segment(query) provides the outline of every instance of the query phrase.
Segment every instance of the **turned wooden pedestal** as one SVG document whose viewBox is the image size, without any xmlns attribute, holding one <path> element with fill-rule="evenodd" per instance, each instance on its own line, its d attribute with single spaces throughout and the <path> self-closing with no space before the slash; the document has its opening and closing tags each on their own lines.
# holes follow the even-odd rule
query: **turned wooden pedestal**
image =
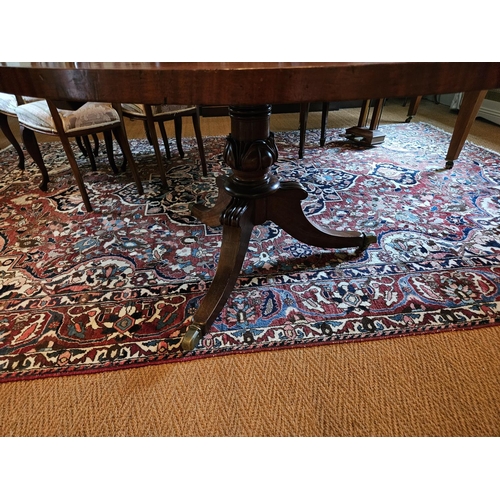
<svg viewBox="0 0 500 500">
<path fill-rule="evenodd" d="M 269 124 L 271 105 L 247 107 L 238 106 L 230 107 L 231 127 L 224 153 L 224 160 L 233 171 L 229 177 L 219 177 L 217 182 L 219 190 L 217 202 L 212 208 L 196 205 L 192 207 L 192 213 L 207 225 L 223 225 L 221 252 L 218 266 L 213 282 L 195 314 L 192 323 L 183 337 L 182 348 L 187 351 L 194 349 L 211 325 L 225 304 L 236 282 L 247 251 L 253 227 L 269 220 L 274 222 L 291 235 L 306 244 L 326 248 L 343 248 L 354 247 L 365 249 L 376 238 L 354 231 L 333 231 L 319 228 L 307 219 L 302 210 L 301 201 L 307 197 L 307 193 L 297 181 L 281 181 L 271 173 L 271 168 L 279 156 Z"/>
</svg>

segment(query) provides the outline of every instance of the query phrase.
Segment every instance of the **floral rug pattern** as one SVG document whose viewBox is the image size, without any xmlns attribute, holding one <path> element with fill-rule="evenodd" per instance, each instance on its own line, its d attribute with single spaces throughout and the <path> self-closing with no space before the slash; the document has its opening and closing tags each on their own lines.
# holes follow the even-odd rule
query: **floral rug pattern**
<svg viewBox="0 0 500 500">
<path fill-rule="evenodd" d="M 76 152 L 94 211 L 86 213 L 60 143 L 40 144 L 51 179 L 47 193 L 39 191 L 40 173 L 28 155 L 25 172 L 18 171 L 16 154 L 12 147 L 0 153 L 0 381 L 93 372 L 231 353 L 396 336 L 496 324 L 500 317 L 500 155 L 467 142 L 452 171 L 436 172 L 444 163 L 450 135 L 422 122 L 381 126 L 387 137 L 382 145 L 368 149 L 348 142 L 340 130 L 330 129 L 325 147 L 319 148 L 319 131 L 308 131 L 304 159 L 298 160 L 298 131 L 275 134 L 280 157 L 274 168 L 282 179 L 299 180 L 309 194 L 302 206 L 312 220 L 333 230 L 356 230 L 376 235 L 378 241 L 358 256 L 353 249 L 329 250 L 303 245 L 271 222 L 255 228 L 238 282 L 225 307 L 200 345 L 191 354 L 180 351 L 180 339 L 214 275 L 220 251 L 221 228 L 207 228 L 190 215 L 191 202 L 214 203 L 216 194 L 215 176 L 228 172 L 222 161 L 224 137 L 204 137 L 209 176 L 203 178 L 195 141 L 184 138 L 185 159 L 180 160 L 172 143 L 173 158 L 167 164 L 169 188 L 162 190 L 151 146 L 144 140 L 129 141 L 143 180 L 145 195 L 138 195 L 130 173 L 112 174 L 104 154 L 98 155 L 98 170 L 93 173 L 86 159 Z"/>
</svg>

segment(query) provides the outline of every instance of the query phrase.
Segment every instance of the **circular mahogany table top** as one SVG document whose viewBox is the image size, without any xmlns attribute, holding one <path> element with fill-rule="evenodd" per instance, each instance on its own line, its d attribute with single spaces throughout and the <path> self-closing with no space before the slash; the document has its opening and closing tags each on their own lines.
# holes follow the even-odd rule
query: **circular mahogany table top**
<svg viewBox="0 0 500 500">
<path fill-rule="evenodd" d="M 308 102 L 353 100 L 438 94 L 491 89 L 500 87 L 500 63 L 489 62 L 453 63 L 400 62 L 396 63 L 271 63 L 125 63 L 79 63 L 0 63 L 0 92 L 64 100 L 119 102 L 140 102 L 148 104 L 168 103 L 177 104 L 193 103 L 203 105 L 253 105 L 269 103 L 278 104 Z"/>
</svg>

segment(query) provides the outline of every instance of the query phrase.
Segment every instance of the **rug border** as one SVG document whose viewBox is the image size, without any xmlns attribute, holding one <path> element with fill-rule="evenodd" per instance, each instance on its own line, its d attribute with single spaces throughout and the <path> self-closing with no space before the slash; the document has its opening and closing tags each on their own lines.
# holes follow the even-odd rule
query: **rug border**
<svg viewBox="0 0 500 500">
<path fill-rule="evenodd" d="M 500 321 L 487 324 L 456 327 L 450 327 L 439 329 L 415 331 L 396 334 L 389 337 L 384 336 L 350 339 L 332 340 L 317 342 L 308 342 L 301 344 L 291 344 L 278 346 L 260 347 L 239 351 L 223 351 L 218 353 L 193 355 L 189 355 L 175 358 L 150 361 L 140 361 L 129 364 L 107 366 L 104 368 L 75 368 L 71 370 L 62 372 L 31 375 L 22 375 L 0 378 L 0 384 L 12 382 L 22 382 L 74 376 L 81 375 L 95 375 L 124 370 L 138 368 L 144 368 L 150 366 L 157 366 L 175 363 L 188 362 L 213 358 L 218 358 L 223 356 L 242 355 L 266 352 L 273 352 L 290 349 L 296 349 L 348 344 L 387 340 L 397 340 L 403 338 L 454 332 L 463 332 L 498 326 L 500 325 Z"/>
</svg>

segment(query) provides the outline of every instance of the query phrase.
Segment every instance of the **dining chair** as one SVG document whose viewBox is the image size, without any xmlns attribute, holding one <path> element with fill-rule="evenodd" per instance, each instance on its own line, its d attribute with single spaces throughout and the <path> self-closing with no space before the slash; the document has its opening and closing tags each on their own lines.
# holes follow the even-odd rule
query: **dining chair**
<svg viewBox="0 0 500 500">
<path fill-rule="evenodd" d="M 16 110 L 19 105 L 40 100 L 39 98 L 25 97 L 17 96 L 13 94 L 0 93 L 0 128 L 8 141 L 12 144 L 19 156 L 18 168 L 24 171 L 25 165 L 25 157 L 21 146 L 12 131 L 9 124 L 9 118 L 17 118 L 17 114 Z"/>
<path fill-rule="evenodd" d="M 170 149 L 164 123 L 167 121 L 174 121 L 175 134 L 177 147 L 180 157 L 184 158 L 184 152 L 182 146 L 182 118 L 191 115 L 196 138 L 202 167 L 203 175 L 207 176 L 207 168 L 200 125 L 200 115 L 198 106 L 190 105 L 151 105 L 131 103 L 122 103 L 123 116 L 133 120 L 143 120 L 147 137 L 154 149 L 161 181 L 163 188 L 167 186 L 166 176 L 158 141 L 155 124 L 158 124 L 162 138 L 167 159 L 171 159 Z"/>
<path fill-rule="evenodd" d="M 39 168 L 42 175 L 42 181 L 40 188 L 45 192 L 48 187 L 49 177 L 34 133 L 58 136 L 62 144 L 87 211 L 91 212 L 92 208 L 86 188 L 72 149 L 69 139 L 73 137 L 82 139 L 93 170 L 96 170 L 94 155 L 88 136 L 103 133 L 108 157 L 113 173 L 119 173 L 114 161 L 112 133 L 130 166 L 139 194 L 143 194 L 143 187 L 129 147 L 122 116 L 120 104 L 89 102 L 75 106 L 69 105 L 72 109 L 63 109 L 63 104 L 54 102 L 50 100 L 42 100 L 21 105 L 15 108 L 20 126 L 22 139 L 27 150 Z"/>
<path fill-rule="evenodd" d="M 17 121 L 17 112 L 16 110 L 18 106 L 27 103 L 42 100 L 41 98 L 24 96 L 18 96 L 11 94 L 0 93 L 0 128 L 9 142 L 12 144 L 18 154 L 19 158 L 18 168 L 24 171 L 25 157 L 22 148 L 12 131 L 9 124 L 9 118 L 15 118 Z M 76 140 L 79 148 L 84 156 L 88 156 L 87 150 L 82 141 L 88 144 L 87 140 L 76 136 Z M 99 152 L 99 143 L 97 135 L 93 133 L 94 146 L 92 150 L 94 156 L 97 156 Z"/>
</svg>

